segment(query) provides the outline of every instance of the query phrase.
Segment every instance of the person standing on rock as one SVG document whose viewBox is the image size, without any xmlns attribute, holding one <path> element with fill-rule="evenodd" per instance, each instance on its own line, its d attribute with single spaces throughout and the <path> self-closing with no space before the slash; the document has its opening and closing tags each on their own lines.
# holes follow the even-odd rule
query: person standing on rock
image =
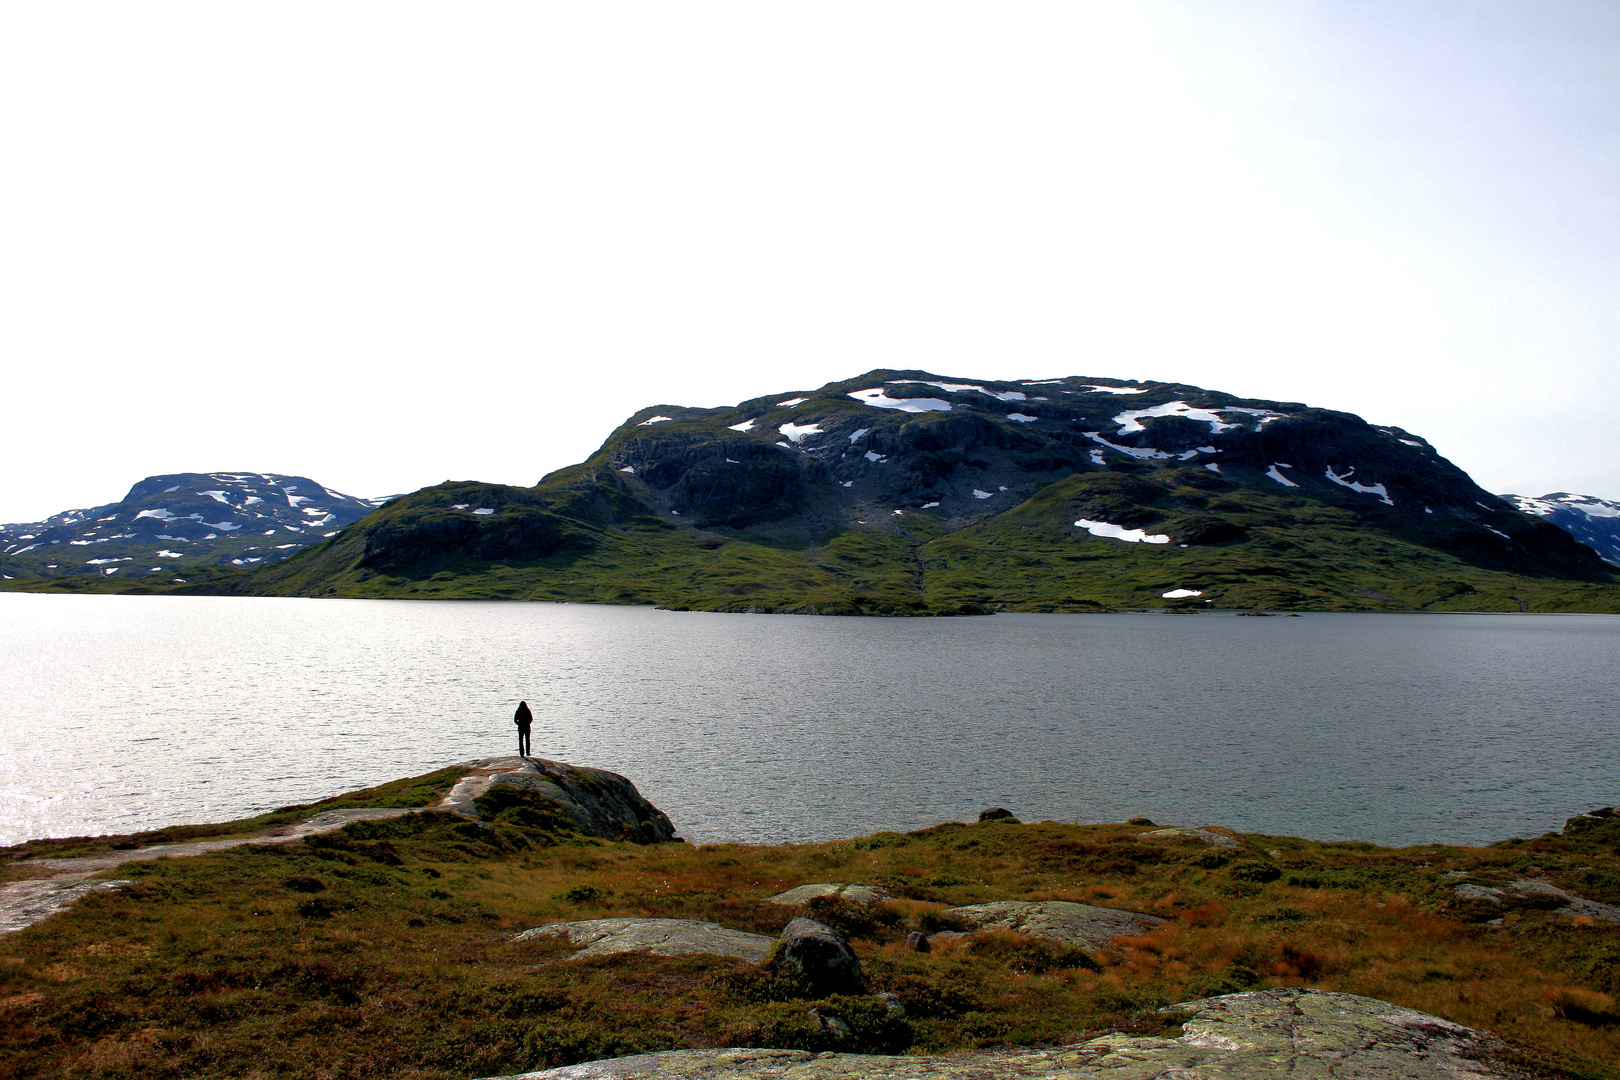
<svg viewBox="0 0 1620 1080">
<path fill-rule="evenodd" d="M 525 700 L 520 702 L 514 714 L 514 722 L 517 728 L 519 741 L 519 755 L 527 758 L 531 753 L 531 728 L 533 720 L 533 716 Z"/>
</svg>

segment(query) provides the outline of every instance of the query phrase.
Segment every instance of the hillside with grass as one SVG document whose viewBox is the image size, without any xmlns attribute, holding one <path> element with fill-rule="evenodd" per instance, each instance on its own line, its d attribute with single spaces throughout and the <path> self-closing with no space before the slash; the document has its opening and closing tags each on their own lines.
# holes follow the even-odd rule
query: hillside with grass
<svg viewBox="0 0 1620 1080">
<path fill-rule="evenodd" d="M 951 380 L 923 372 L 881 370 L 812 390 L 768 395 L 723 408 L 649 407 L 631 416 L 586 461 L 550 474 L 532 489 L 470 482 L 446 483 L 396 499 L 330 538 L 262 570 L 194 575 L 184 584 L 8 583 L 13 587 L 304 596 L 521 599 L 656 605 L 679 609 L 857 614 L 974 614 L 998 610 L 1095 611 L 1127 608 L 1363 610 L 1620 611 L 1620 572 L 1557 526 L 1483 490 L 1418 435 L 1305 404 L 1241 398 L 1182 384 L 1079 378 L 1010 382 Z"/>
<path fill-rule="evenodd" d="M 156 842 L 239 836 L 346 806 L 419 806 L 424 810 L 303 840 L 125 863 L 99 876 L 118 879 L 64 911 L 0 939 L 0 1072 L 17 1077 L 473 1078 L 658 1050 L 730 1046 L 895 1054 L 1067 1043 L 1109 1031 L 1168 1036 L 1179 1022 L 1160 1008 L 1203 996 L 1277 987 L 1313 987 L 1365 995 L 1493 1033 L 1505 1040 L 1494 1059 L 1515 1076 L 1620 1078 L 1620 819 L 1585 815 L 1556 834 L 1474 848 L 1433 845 L 1397 849 L 1151 824 L 1021 823 L 1012 815 L 825 843 L 765 846 L 614 841 L 577 833 L 532 790 L 491 787 L 472 819 L 428 806 L 465 772 L 465 766 L 245 821 L 137 836 L 40 840 L 0 851 L 0 885 L 24 884 L 50 872 L 44 860 L 117 855 Z M 803 915 L 848 935 L 860 965 L 859 979 L 833 992 L 729 955 L 576 955 L 568 939 L 521 934 L 551 924 L 606 918 L 703 920 L 731 932 L 774 936 Z M 1153 928 L 1088 947 L 963 922 L 962 905 L 1031 901 L 1074 902 L 1148 916 Z M 785 904 L 783 891 L 826 881 L 867 883 L 877 903 L 823 895 Z"/>
</svg>

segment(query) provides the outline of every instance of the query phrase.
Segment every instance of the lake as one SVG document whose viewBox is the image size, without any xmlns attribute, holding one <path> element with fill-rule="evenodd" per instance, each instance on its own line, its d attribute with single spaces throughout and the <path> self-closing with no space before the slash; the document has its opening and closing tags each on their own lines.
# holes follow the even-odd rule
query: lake
<svg viewBox="0 0 1620 1080">
<path fill-rule="evenodd" d="M 982 808 L 1003 805 L 1025 820 L 1116 821 L 1132 817 L 1328 839 L 1475 844 L 1555 829 L 1570 815 L 1620 801 L 1620 616 L 1308 614 L 1302 617 L 1010 614 L 974 618 L 903 619 L 736 615 L 561 604 L 0 594 L 0 845 L 32 837 L 117 832 L 238 817 L 516 749 L 511 713 L 520 697 L 535 709 L 534 753 L 626 774 L 693 842 L 824 840 L 975 818 Z"/>
</svg>

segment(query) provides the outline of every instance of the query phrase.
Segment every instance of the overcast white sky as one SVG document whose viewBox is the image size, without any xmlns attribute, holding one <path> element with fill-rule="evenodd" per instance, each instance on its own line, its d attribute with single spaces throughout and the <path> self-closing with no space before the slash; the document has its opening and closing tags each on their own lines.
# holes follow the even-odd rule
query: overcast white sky
<svg viewBox="0 0 1620 1080">
<path fill-rule="evenodd" d="M 297 472 L 354 495 L 385 495 L 455 478 L 527 484 L 586 455 L 632 410 L 657 403 L 709 406 L 818 385 L 884 365 L 983 379 L 1085 375 L 1161 379 L 1351 411 L 1420 433 L 1494 492 L 1620 494 L 1620 5 L 1608 0 L 1065 0 L 1055 3 L 716 2 L 208 3 L 16 3 L 0 8 L 0 340 L 5 429 L 0 522 L 115 500 L 148 473 L 225 470 Z"/>
</svg>

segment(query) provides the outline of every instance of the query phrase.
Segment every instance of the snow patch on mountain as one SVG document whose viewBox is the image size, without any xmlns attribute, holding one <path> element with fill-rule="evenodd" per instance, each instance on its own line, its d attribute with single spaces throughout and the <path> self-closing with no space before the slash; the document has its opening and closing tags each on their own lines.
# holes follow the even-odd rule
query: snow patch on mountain
<svg viewBox="0 0 1620 1080">
<path fill-rule="evenodd" d="M 779 425 L 778 431 L 794 444 L 800 444 L 805 437 L 824 433 L 818 424 L 798 425 L 790 423 Z"/>
<path fill-rule="evenodd" d="M 976 384 L 958 384 L 934 381 L 914 382 L 910 380 L 892 380 L 886 385 L 922 385 L 931 386 L 951 393 L 975 392 L 989 396 L 1004 402 L 1021 401 L 1027 400 L 1025 394 L 1017 391 L 997 392 Z"/>
<path fill-rule="evenodd" d="M 1390 507 L 1395 505 L 1383 483 L 1368 485 L 1350 479 L 1356 470 L 1352 467 L 1342 474 L 1337 472 L 1332 465 L 1327 465 L 1325 474 L 1325 478 L 1338 485 L 1361 493 L 1375 495 Z"/>
<path fill-rule="evenodd" d="M 1620 567 L 1620 501 L 1606 500 L 1598 497 L 1564 492 L 1556 492 L 1537 497 L 1530 497 L 1508 494 L 1500 497 L 1524 512 L 1544 519 L 1568 532 L 1577 540 L 1593 549 L 1605 561 Z"/>
<path fill-rule="evenodd" d="M 1282 464 L 1272 464 L 1268 469 L 1265 475 L 1285 487 L 1294 488 L 1300 486 L 1280 473 L 1279 468 L 1292 468 L 1292 465 Z"/>
<path fill-rule="evenodd" d="M 1087 519 L 1081 519 L 1074 522 L 1076 527 L 1084 529 L 1094 536 L 1121 540 L 1127 542 L 1161 545 L 1170 543 L 1170 536 L 1162 534 L 1148 534 L 1142 529 L 1128 529 L 1115 524 Z"/>
<path fill-rule="evenodd" d="M 900 399 L 888 397 L 884 386 L 851 392 L 847 396 L 873 407 L 917 413 L 933 411 L 952 411 L 952 404 L 937 398 L 906 398 Z"/>
<path fill-rule="evenodd" d="M 1174 455 L 1151 448 L 1132 447 L 1115 444 L 1105 438 L 1098 432 L 1083 432 L 1084 436 L 1105 447 L 1141 460 L 1169 460 Z M 1092 451 L 1092 460 L 1099 465 L 1105 464 L 1100 455 L 1100 451 Z"/>
</svg>

